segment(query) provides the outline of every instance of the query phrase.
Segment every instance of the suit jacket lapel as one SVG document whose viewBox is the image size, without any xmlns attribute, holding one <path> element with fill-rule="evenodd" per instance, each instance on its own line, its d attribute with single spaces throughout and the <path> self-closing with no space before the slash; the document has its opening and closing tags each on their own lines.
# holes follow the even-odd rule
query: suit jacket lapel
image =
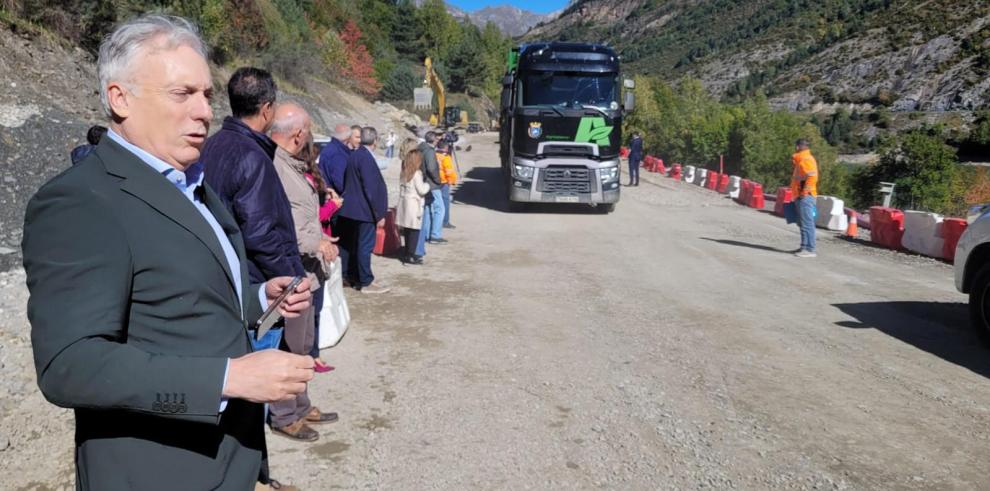
<svg viewBox="0 0 990 491">
<path fill-rule="evenodd" d="M 204 202 L 221 226 L 237 254 L 240 271 L 242 299 L 241 309 L 242 315 L 247 312 L 249 296 L 250 280 L 247 265 L 247 259 L 240 228 L 219 197 L 204 181 L 202 188 L 204 192 Z"/>
<path fill-rule="evenodd" d="M 173 184 L 136 156 L 106 137 L 97 148 L 96 152 L 103 161 L 108 173 L 124 178 L 119 189 L 138 198 L 191 233 L 207 247 L 224 271 L 231 288 L 234 288 L 233 278 L 224 253 L 212 228 L 196 208 Z"/>
</svg>

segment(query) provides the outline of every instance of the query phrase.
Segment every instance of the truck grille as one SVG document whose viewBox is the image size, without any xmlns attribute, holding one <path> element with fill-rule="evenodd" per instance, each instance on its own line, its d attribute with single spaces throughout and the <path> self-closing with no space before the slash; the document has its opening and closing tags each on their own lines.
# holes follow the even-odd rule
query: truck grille
<svg viewBox="0 0 990 491">
<path fill-rule="evenodd" d="M 543 170 L 542 188 L 541 192 L 558 193 L 589 193 L 591 190 L 591 183 L 592 171 L 586 168 L 574 167 L 550 167 Z"/>
</svg>

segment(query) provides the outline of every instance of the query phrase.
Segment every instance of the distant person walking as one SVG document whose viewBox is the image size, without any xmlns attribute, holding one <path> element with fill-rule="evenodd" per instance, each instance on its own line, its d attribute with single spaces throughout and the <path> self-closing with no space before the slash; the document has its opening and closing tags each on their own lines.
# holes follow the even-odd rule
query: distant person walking
<svg viewBox="0 0 990 491">
<path fill-rule="evenodd" d="M 103 136 L 107 133 L 108 129 L 107 127 L 100 125 L 95 125 L 90 127 L 87 133 L 87 144 L 79 145 L 72 150 L 70 157 L 73 165 L 77 164 L 87 157 L 96 147 L 100 142 Z"/>
<path fill-rule="evenodd" d="M 385 153 L 386 157 L 390 159 L 395 157 L 395 147 L 397 138 L 394 131 L 390 131 L 385 141 Z"/>
<path fill-rule="evenodd" d="M 416 254 L 416 250 L 421 232 L 425 205 L 425 196 L 430 193 L 430 186 L 424 180 L 421 168 L 422 164 L 422 155 L 417 148 L 407 152 L 403 160 L 400 178 L 399 201 L 396 213 L 396 224 L 401 227 L 405 243 L 402 261 L 407 264 L 422 265 L 423 261 L 422 256 Z"/>
<path fill-rule="evenodd" d="M 340 237 L 339 246 L 344 278 L 353 287 L 364 293 L 386 293 L 390 290 L 375 281 L 371 266 L 371 257 L 376 241 L 376 225 L 380 226 L 384 224 L 388 204 L 387 187 L 373 155 L 378 137 L 377 132 L 374 127 L 366 127 L 361 130 L 360 146 L 349 156 L 345 173 L 345 190 L 336 231 Z"/>
<path fill-rule="evenodd" d="M 639 172 L 640 166 L 643 156 L 643 143 L 639 132 L 633 132 L 630 142 L 630 151 L 628 159 L 629 169 L 629 186 L 639 186 Z"/>
<path fill-rule="evenodd" d="M 791 184 L 791 189 L 796 205 L 801 238 L 800 250 L 794 254 L 798 257 L 808 258 L 816 257 L 815 212 L 817 191 L 818 171 L 816 159 L 812 156 L 808 141 L 800 138 L 796 143 L 796 153 L 792 155 L 793 170 Z"/>
</svg>

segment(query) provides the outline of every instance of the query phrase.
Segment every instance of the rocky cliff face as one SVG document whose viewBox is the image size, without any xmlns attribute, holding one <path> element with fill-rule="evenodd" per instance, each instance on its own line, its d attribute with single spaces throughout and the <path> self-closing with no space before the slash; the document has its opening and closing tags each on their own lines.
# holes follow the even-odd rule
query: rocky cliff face
<svg viewBox="0 0 990 491">
<path fill-rule="evenodd" d="M 617 47 L 627 63 L 627 71 L 651 74 L 672 80 L 685 76 L 698 77 L 713 94 L 737 98 L 764 89 L 776 106 L 796 110 L 810 110 L 839 104 L 884 105 L 895 111 L 966 111 L 990 108 L 990 4 L 973 0 L 828 0 L 780 4 L 766 0 L 582 0 L 570 6 L 556 19 L 537 26 L 524 36 L 529 40 L 561 39 L 605 42 Z"/>
<path fill-rule="evenodd" d="M 69 154 L 72 148 L 85 142 L 86 131 L 91 124 L 107 124 L 98 101 L 95 63 L 91 56 L 79 49 L 66 47 L 45 35 L 17 33 L 0 24 L 0 159 L 0 272 L 19 264 L 24 212 L 28 201 L 40 185 L 70 166 Z M 408 135 L 406 128 L 423 125 L 418 117 L 387 104 L 371 103 L 356 95 L 324 83 L 313 80 L 307 88 L 285 87 L 279 98 L 296 100 L 306 107 L 314 121 L 314 132 L 328 134 L 336 123 L 372 125 L 384 133 L 391 129 L 401 136 Z M 214 67 L 214 89 L 217 94 L 211 131 L 219 129 L 222 119 L 230 113 L 224 89 L 230 71 Z"/>
</svg>

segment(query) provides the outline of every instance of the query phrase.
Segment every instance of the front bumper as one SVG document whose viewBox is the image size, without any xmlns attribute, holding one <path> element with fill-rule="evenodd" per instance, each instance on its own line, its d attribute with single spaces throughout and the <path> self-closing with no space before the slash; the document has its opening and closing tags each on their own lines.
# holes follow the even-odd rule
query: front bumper
<svg viewBox="0 0 990 491">
<path fill-rule="evenodd" d="M 520 178 L 513 173 L 510 183 L 511 189 L 509 195 L 510 200 L 516 202 L 601 204 L 618 203 L 620 196 L 620 172 L 614 171 L 615 179 L 602 183 L 602 175 L 619 166 L 619 160 L 601 162 L 595 161 L 568 159 L 544 159 L 537 161 L 516 158 L 513 162 L 513 167 L 517 164 L 536 168 L 530 181 Z M 561 175 L 571 170 L 577 177 L 572 178 Z"/>
</svg>

